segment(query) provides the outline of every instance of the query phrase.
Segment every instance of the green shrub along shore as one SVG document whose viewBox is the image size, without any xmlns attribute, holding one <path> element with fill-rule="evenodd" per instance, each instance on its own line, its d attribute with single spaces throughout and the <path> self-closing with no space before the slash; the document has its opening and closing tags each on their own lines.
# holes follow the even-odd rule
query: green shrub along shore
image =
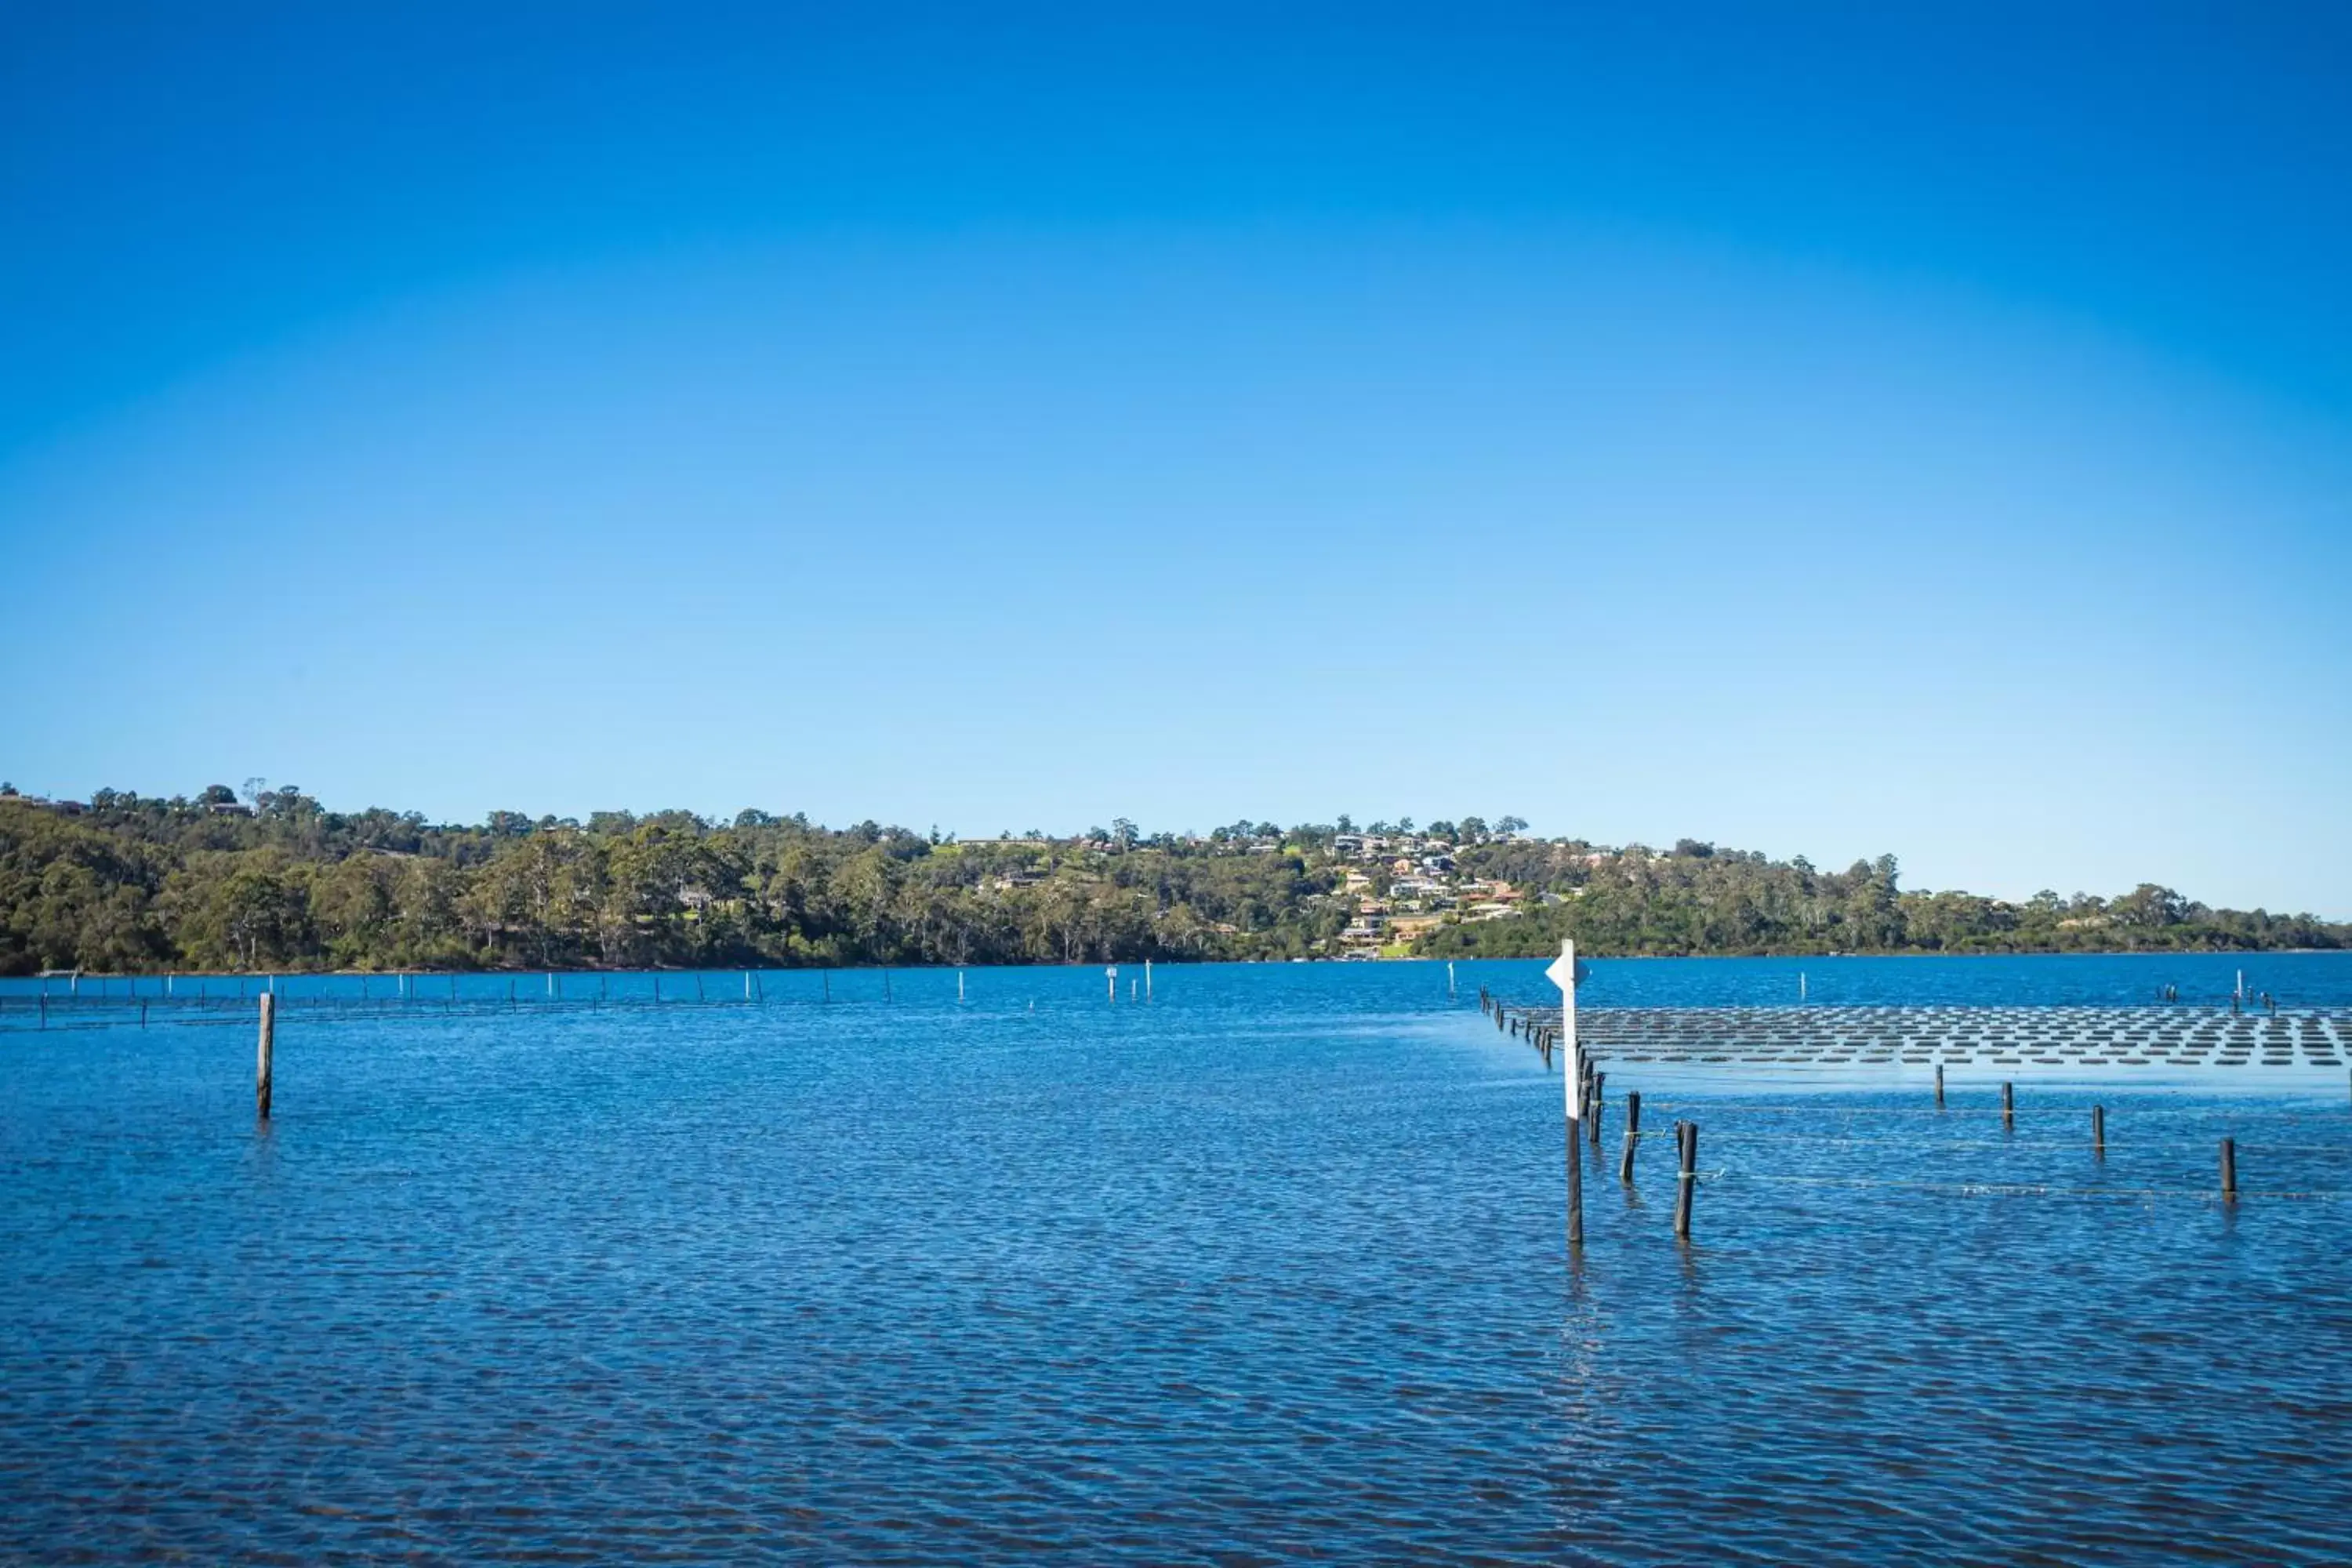
<svg viewBox="0 0 2352 1568">
<path fill-rule="evenodd" d="M 2020 904 L 1962 893 L 1901 890 L 1892 856 L 1835 872 L 1685 840 L 1667 851 L 1526 837 L 1517 820 L 1313 825 L 1235 824 L 1206 835 L 1142 834 L 1126 821 L 1066 838 L 1032 834 L 962 841 L 866 823 L 839 830 L 752 810 L 722 823 L 684 812 L 595 814 L 586 823 L 498 812 L 481 826 L 431 826 L 416 814 L 329 812 L 297 788 L 214 787 L 193 797 L 157 798 L 104 790 L 86 803 L 38 801 L 0 790 L 0 973 L 250 971 L 997 963 L 1371 956 L 1513 957 L 1555 952 L 1563 935 L 1599 955 L 2279 949 L 2352 946 L 2352 927 L 2310 918 L 2210 909 L 2150 884 L 2114 899 L 2045 893 Z"/>
</svg>

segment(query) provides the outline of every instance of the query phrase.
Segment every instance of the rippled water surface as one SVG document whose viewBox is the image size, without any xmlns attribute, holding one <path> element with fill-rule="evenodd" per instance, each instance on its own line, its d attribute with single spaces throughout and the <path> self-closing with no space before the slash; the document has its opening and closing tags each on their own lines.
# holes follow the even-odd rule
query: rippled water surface
<svg viewBox="0 0 2352 1568">
<path fill-rule="evenodd" d="M 1939 1115 L 1916 1075 L 1839 1081 L 1631 1066 L 1611 1072 L 1606 1151 L 1585 1169 L 1589 1245 L 1572 1268 L 1562 1241 L 1560 1081 L 1479 1016 L 1476 984 L 1538 1000 L 1535 965 L 1408 965 L 1158 968 L 1152 1001 L 1108 1003 L 1100 970 L 982 971 L 893 975 L 763 977 L 760 1005 L 717 1005 L 740 977 L 705 977 L 706 1005 L 533 1006 L 347 1011 L 285 1006 L 273 1124 L 253 1121 L 251 1024 L 31 1029 L 14 991 L 0 1035 L 0 1557 L 24 1559 L 970 1562 L 2347 1562 L 2352 1552 L 2352 1091 L 2341 1076 L 2237 1074 L 2098 1083 L 2021 1078 L 2015 1130 L 2002 1130 L 1992 1083 L 1958 1075 Z M 2231 987 L 2236 961 L 1896 961 L 1804 964 L 1821 1000 L 2143 1001 L 2158 984 L 2210 998 Z M 1588 1001 L 1754 1001 L 1779 995 L 1800 965 L 1601 964 Z M 1631 1188 L 1617 1182 L 1619 1097 L 1635 1089 L 1654 1131 L 1686 1116 L 1703 1127 L 1695 1241 L 1671 1237 L 1672 1145 L 1644 1142 Z M 2248 961 L 2249 980 L 2299 1004 L 2352 1000 L 2352 962 L 2318 956 Z M 2217 1138 L 2237 1137 L 2241 1201 L 2214 1198 Z M 2092 1097 L 2108 1110 L 2104 1160 L 2085 1137 Z"/>
</svg>

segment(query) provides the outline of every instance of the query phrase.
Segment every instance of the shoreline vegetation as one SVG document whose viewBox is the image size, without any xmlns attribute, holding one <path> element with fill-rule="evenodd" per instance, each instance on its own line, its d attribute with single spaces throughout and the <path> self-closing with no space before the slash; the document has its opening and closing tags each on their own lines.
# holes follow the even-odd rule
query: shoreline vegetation
<svg viewBox="0 0 2352 1568">
<path fill-rule="evenodd" d="M 0 785 L 0 975 L 64 970 L 126 973 L 849 967 L 1389 957 L 1517 958 L 1555 953 L 1563 936 L 1596 956 L 1644 956 L 2283 951 L 2352 948 L 2352 925 L 2300 915 L 2212 909 L 2151 883 L 2114 898 L 2046 891 L 2021 902 L 1901 888 L 1892 855 L 1835 871 L 1685 839 L 1666 849 L 1529 837 L 1518 818 L 1291 825 L 1243 821 L 1205 834 L 1143 833 L 1125 819 L 1065 837 L 1033 832 L 968 840 L 864 822 L 841 830 L 752 809 L 723 822 L 682 811 L 594 814 L 585 822 L 498 811 L 480 826 L 430 825 L 417 813 L 330 812 L 298 788 L 253 782 L 168 799 L 103 789 L 87 802 L 40 800 Z"/>
</svg>

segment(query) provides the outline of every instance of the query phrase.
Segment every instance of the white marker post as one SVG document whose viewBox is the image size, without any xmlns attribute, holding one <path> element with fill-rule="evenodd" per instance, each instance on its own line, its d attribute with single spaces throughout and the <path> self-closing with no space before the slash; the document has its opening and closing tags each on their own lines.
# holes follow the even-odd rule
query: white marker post
<svg viewBox="0 0 2352 1568">
<path fill-rule="evenodd" d="M 1568 1241 L 1573 1249 L 1582 1246 L 1580 1124 L 1583 1059 L 1577 1031 L 1575 989 L 1580 974 L 1572 940 L 1564 940 L 1560 955 L 1545 973 L 1560 990 L 1562 1001 L 1561 1039 L 1564 1047 L 1568 1194 Z"/>
<path fill-rule="evenodd" d="M 1114 1005 L 1117 999 L 1116 986 L 1118 972 L 1116 964 L 1107 966 L 1106 971 L 1108 1000 Z"/>
<path fill-rule="evenodd" d="M 1152 961 L 1147 958 L 1145 964 L 1143 986 L 1144 990 L 1144 999 L 1148 1002 L 1152 999 Z"/>
</svg>

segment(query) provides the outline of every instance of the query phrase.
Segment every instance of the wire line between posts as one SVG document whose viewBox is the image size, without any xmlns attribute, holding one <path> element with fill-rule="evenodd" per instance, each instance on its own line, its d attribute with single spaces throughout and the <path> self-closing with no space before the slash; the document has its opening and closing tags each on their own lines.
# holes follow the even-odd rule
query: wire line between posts
<svg viewBox="0 0 2352 1568">
<path fill-rule="evenodd" d="M 2070 1152 L 2092 1148 L 2091 1142 L 2047 1138 L 1996 1140 L 1865 1138 L 1843 1138 L 1732 1130 L 1712 1135 L 1779 1145 L 1818 1146 L 1853 1146 L 1937 1150 L 1948 1149 Z M 2303 1143 L 2239 1142 L 2240 1150 L 2269 1152 L 2352 1153 L 2352 1143 Z M 2124 1151 L 2167 1151 L 2210 1148 L 2210 1140 L 2135 1140 L 2111 1143 L 2107 1146 Z M 1645 1130 L 1625 1133 L 1629 1137 L 1645 1140 L 1674 1137 L 1672 1130 Z"/>
<path fill-rule="evenodd" d="M 2096 1198 L 2184 1198 L 2215 1205 L 2229 1201 L 2218 1189 L 2069 1186 L 2043 1184 L 1930 1182 L 1899 1178 L 1819 1177 L 1726 1170 L 1716 1173 L 1736 1181 L 1790 1185 L 1895 1188 L 1969 1196 L 2076 1196 Z M 2240 1199 L 2265 1198 L 2295 1201 L 2335 1202 L 2352 1200 L 2352 1192 L 2241 1189 L 2229 1195 Z"/>
<path fill-rule="evenodd" d="M 1999 1118 L 2002 1112 L 1998 1105 L 1938 1110 L 1927 1107 L 1821 1104 L 1799 1105 L 1721 1103 L 1703 1100 L 1688 1101 L 1650 1100 L 1651 1108 L 1720 1113 L 1799 1115 L 1818 1118 L 1846 1116 L 1919 1116 L 1949 1121 L 1972 1117 Z M 2295 1118 L 2341 1121 L 2311 1109 L 2297 1107 L 2249 1107 L 2230 1111 L 2231 1116 L 2247 1118 Z M 2209 1106 L 2137 1106 L 2134 1117 L 2191 1116 L 2210 1120 L 2216 1114 Z M 2053 1110 L 2021 1110 L 2016 1114 L 2019 1121 L 2047 1120 L 2061 1114 Z"/>
</svg>

